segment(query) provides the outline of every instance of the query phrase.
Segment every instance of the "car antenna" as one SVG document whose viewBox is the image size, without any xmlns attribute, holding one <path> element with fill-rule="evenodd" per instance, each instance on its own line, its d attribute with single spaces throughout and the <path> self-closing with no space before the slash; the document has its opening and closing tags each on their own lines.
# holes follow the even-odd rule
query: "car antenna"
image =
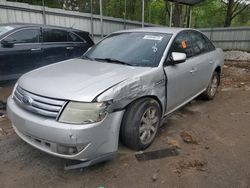
<svg viewBox="0 0 250 188">
<path fill-rule="evenodd" d="M 74 24 L 70 27 L 73 28 L 75 24 L 76 23 L 72 23 Z"/>
</svg>

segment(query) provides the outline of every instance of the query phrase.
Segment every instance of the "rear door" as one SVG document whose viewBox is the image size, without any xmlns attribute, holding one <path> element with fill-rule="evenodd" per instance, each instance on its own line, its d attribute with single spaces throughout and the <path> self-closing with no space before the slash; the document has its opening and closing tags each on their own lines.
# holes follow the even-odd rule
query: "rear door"
<svg viewBox="0 0 250 188">
<path fill-rule="evenodd" d="M 215 63 L 213 59 L 214 59 L 213 51 L 210 46 L 207 42 L 202 34 L 196 31 L 190 31 L 190 35 L 192 39 L 192 43 L 194 54 L 193 61 L 195 61 L 197 70 L 196 75 L 197 79 L 195 81 L 196 86 L 197 84 L 197 89 L 196 87 L 197 92 L 204 90 L 208 85 L 210 79 L 212 75 L 213 68 Z"/>
<path fill-rule="evenodd" d="M 85 47 L 86 49 L 87 44 L 88 43 L 76 34 L 71 32 L 68 32 L 68 41 L 70 45 L 68 48 L 68 52 L 69 58 L 73 58 L 80 57 L 84 52 Z"/>
<path fill-rule="evenodd" d="M 14 40 L 15 44 L 11 47 L 1 47 L 0 57 L 1 65 L 0 73 L 1 77 L 0 79 L 3 80 L 17 79 L 18 77 L 27 72 L 38 67 L 38 64 L 41 59 L 42 52 L 41 51 L 41 45 L 40 41 L 41 31 L 39 27 L 31 27 L 33 28 L 29 28 L 21 29 L 17 30 L 3 38 L 2 40 Z"/>
<path fill-rule="evenodd" d="M 68 47 L 70 47 L 69 43 L 68 42 L 68 32 L 62 29 L 44 28 L 42 33 L 43 37 L 42 49 L 43 53 L 43 61 L 41 65 L 42 66 L 57 62 L 62 61 L 68 59 Z"/>
</svg>

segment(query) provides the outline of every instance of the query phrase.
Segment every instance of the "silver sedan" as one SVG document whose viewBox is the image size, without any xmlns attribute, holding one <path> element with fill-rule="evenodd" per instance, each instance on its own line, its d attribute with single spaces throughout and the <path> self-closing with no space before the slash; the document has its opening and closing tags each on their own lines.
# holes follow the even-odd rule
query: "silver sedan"
<svg viewBox="0 0 250 188">
<path fill-rule="evenodd" d="M 8 115 L 17 134 L 25 141 L 31 145 L 43 151 L 56 156 L 68 159 L 76 159 L 86 162 L 86 166 L 113 158 L 118 149 L 119 138 L 127 146 L 136 150 L 143 150 L 149 146 L 155 138 L 159 127 L 164 118 L 199 95 L 208 100 L 213 99 L 220 81 L 220 77 L 224 61 L 222 49 L 216 49 L 209 39 L 199 31 L 191 29 L 173 28 L 144 28 L 117 32 L 111 34 L 87 51 L 81 58 L 69 60 L 37 69 L 22 76 L 18 81 L 12 95 L 8 100 Z"/>
</svg>

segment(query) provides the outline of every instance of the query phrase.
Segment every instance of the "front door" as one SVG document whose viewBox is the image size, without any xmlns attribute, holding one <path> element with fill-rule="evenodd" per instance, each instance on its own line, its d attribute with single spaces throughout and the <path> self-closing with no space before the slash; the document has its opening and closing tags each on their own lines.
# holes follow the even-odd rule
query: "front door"
<svg viewBox="0 0 250 188">
<path fill-rule="evenodd" d="M 172 65 L 167 63 L 167 65 L 163 67 L 167 76 L 167 107 L 166 112 L 168 113 L 174 110 L 187 101 L 193 96 L 197 89 L 197 87 L 195 83 L 197 70 L 197 66 L 196 61 L 193 61 L 193 51 L 191 42 L 191 38 L 188 34 L 187 32 L 182 32 L 176 37 L 173 43 L 167 58 L 171 55 L 172 52 L 177 52 L 186 53 L 187 57 L 187 60 L 183 63 Z"/>
<path fill-rule="evenodd" d="M 14 41 L 14 45 L 10 47 L 5 47 L 1 46 L 0 49 L 0 60 L 1 64 L 0 69 L 0 80 L 4 81 L 5 80 L 17 79 L 19 77 L 23 74 L 27 72 L 36 68 L 41 58 L 41 45 L 39 39 L 40 41 L 40 28 L 31 28 L 27 29 L 22 29 L 14 32 L 3 39 L 4 40 L 10 40 Z"/>
</svg>

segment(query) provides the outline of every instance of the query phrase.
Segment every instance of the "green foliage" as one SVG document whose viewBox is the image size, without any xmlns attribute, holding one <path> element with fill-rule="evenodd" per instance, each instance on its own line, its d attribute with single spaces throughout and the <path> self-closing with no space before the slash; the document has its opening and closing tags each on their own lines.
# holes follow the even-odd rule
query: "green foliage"
<svg viewBox="0 0 250 188">
<path fill-rule="evenodd" d="M 63 0 L 44 0 L 46 6 L 53 8 L 62 8 L 62 4 Z M 41 7 L 42 3 L 42 0 L 10 0 L 8 1 L 19 2 L 26 3 L 34 5 L 40 5 Z"/>
<path fill-rule="evenodd" d="M 147 22 L 162 25 L 166 25 L 166 22 L 167 14 L 165 10 L 165 4 L 164 0 L 160 0 L 156 1 L 150 1 L 148 4 L 146 11 L 147 18 L 146 19 Z"/>
<path fill-rule="evenodd" d="M 250 26 L 250 7 L 247 8 L 233 20 L 232 25 L 233 26 Z"/>
<path fill-rule="evenodd" d="M 226 10 L 225 3 L 221 0 L 204 0 L 203 2 L 193 7 L 192 22 L 192 27 L 198 28 L 217 27 L 223 27 L 225 20 Z M 162 25 L 169 25 L 169 19 L 170 3 L 165 0 L 145 0 L 145 22 Z M 77 11 L 90 13 L 91 11 L 90 0 L 44 0 L 46 6 L 54 8 L 63 8 L 67 10 L 77 10 Z M 103 12 L 104 16 L 110 16 L 120 18 L 124 18 L 125 14 L 125 0 L 103 0 Z M 126 19 L 131 20 L 141 21 L 142 17 L 142 0 L 127 0 L 126 11 Z M 250 26 L 250 7 L 248 7 L 233 20 L 232 26 Z M 188 10 L 184 4 L 181 9 L 181 26 L 186 26 L 187 22 Z M 8 1 L 23 2 L 36 5 L 42 5 L 42 0 L 10 0 Z M 99 0 L 93 0 L 93 14 L 99 14 Z"/>
<path fill-rule="evenodd" d="M 224 9 L 221 1 L 215 0 L 205 0 L 200 4 L 194 7 L 193 9 L 193 13 L 192 26 L 196 28 L 219 27 L 223 26 L 225 17 L 225 9 Z"/>
</svg>

